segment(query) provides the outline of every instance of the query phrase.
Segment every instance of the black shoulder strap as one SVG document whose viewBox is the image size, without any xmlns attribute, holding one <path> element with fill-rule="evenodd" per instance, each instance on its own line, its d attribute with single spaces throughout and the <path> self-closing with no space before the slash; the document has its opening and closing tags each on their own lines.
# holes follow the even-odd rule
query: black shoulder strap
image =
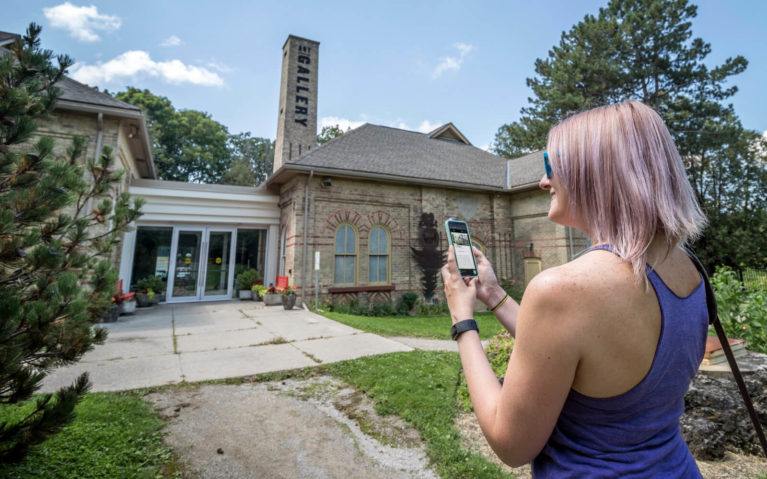
<svg viewBox="0 0 767 479">
<path fill-rule="evenodd" d="M 717 305 L 715 296 L 707 274 L 702 264 L 695 254 L 688 250 L 687 253 L 701 275 L 704 282 L 706 294 L 706 299 L 709 317 L 709 323 L 713 325 L 719 340 L 721 344 L 740 392 L 757 434 L 759 440 L 766 457 L 767 457 L 767 441 L 755 411 L 738 366 L 731 349 L 724 330 L 718 315 Z"/>
</svg>

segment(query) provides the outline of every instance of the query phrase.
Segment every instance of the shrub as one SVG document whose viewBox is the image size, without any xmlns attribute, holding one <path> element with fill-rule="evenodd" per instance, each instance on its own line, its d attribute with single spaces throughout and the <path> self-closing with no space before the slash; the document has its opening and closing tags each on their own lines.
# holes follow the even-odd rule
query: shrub
<svg viewBox="0 0 767 479">
<path fill-rule="evenodd" d="M 408 314 L 413 308 L 417 302 L 419 297 L 417 293 L 412 292 L 408 292 L 401 295 L 397 302 L 396 309 L 397 314 L 403 316 Z"/>
<path fill-rule="evenodd" d="M 731 268 L 721 265 L 710 279 L 717 299 L 719 316 L 727 335 L 736 338 L 745 339 L 750 350 L 767 353 L 767 291 L 758 289 L 747 289 L 739 279 L 737 275 Z"/>
<path fill-rule="evenodd" d="M 375 303 L 369 311 L 369 315 L 378 317 L 383 316 L 391 316 L 395 315 L 395 309 L 393 305 L 389 300 L 384 302 Z"/>
<path fill-rule="evenodd" d="M 160 277 L 152 275 L 139 280 L 137 284 L 142 291 L 147 291 L 151 290 L 156 293 L 159 293 L 165 290 L 165 284 Z"/>
<path fill-rule="evenodd" d="M 250 289 L 256 282 L 261 280 L 261 275 L 257 270 L 253 269 L 246 269 L 241 272 L 237 275 L 237 279 L 240 284 L 240 289 L 243 290 Z"/>
</svg>

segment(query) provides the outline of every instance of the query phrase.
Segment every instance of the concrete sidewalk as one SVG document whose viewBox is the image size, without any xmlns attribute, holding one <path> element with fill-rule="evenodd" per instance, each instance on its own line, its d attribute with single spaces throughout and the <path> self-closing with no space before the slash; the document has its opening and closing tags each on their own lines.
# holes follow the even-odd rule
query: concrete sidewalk
<svg viewBox="0 0 767 479">
<path fill-rule="evenodd" d="M 168 304 L 137 310 L 135 315 L 121 316 L 119 322 L 102 324 L 109 332 L 107 341 L 85 355 L 77 364 L 55 370 L 44 379 L 41 392 L 51 392 L 71 383 L 83 371 L 89 372 L 94 391 L 111 391 L 250 375 L 317 365 L 372 355 L 413 350 L 411 346 L 373 334 L 364 332 L 300 309 L 286 311 L 281 306 L 265 307 L 263 303 L 237 300 L 225 302 Z"/>
</svg>

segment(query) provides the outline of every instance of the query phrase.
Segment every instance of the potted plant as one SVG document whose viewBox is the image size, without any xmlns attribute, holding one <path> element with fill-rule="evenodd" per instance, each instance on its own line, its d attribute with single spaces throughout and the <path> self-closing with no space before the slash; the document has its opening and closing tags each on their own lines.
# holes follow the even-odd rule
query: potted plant
<svg viewBox="0 0 767 479">
<path fill-rule="evenodd" d="M 268 288 L 261 284 L 255 284 L 251 287 L 252 295 L 252 299 L 255 301 L 263 301 L 264 296 L 268 290 Z"/>
<path fill-rule="evenodd" d="M 263 298 L 265 305 L 270 306 L 274 305 L 278 305 L 282 302 L 280 293 L 276 292 L 275 287 L 271 284 L 264 293 Z"/>
<path fill-rule="evenodd" d="M 136 295 L 136 300 L 139 307 L 145 307 L 158 303 L 160 299 L 160 296 L 159 292 L 164 291 L 164 283 L 160 277 L 152 275 L 153 276 L 148 276 L 138 281 L 139 292 Z"/>
<path fill-rule="evenodd" d="M 261 275 L 256 269 L 245 269 L 237 275 L 237 279 L 239 282 L 239 299 L 252 299 L 252 294 L 251 287 L 259 281 L 261 280 Z"/>
<path fill-rule="evenodd" d="M 295 305 L 296 301 L 295 286 L 289 286 L 284 289 L 282 296 L 282 304 L 285 310 L 292 310 Z"/>
<path fill-rule="evenodd" d="M 119 307 L 120 314 L 134 314 L 136 307 L 135 293 L 132 292 L 128 293 L 123 293 L 118 291 L 112 299 L 114 304 Z"/>
</svg>

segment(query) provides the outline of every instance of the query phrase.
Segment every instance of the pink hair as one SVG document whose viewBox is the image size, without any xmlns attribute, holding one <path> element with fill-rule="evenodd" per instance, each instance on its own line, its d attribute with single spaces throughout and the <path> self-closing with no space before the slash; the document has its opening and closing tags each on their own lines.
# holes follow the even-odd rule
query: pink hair
<svg viewBox="0 0 767 479">
<path fill-rule="evenodd" d="M 685 244 L 699 236 L 706 222 L 687 177 L 680 156 L 666 127 L 658 113 L 638 101 L 630 100 L 625 102 L 593 109 L 567 118 L 549 132 L 547 148 L 554 174 L 568 193 L 571 210 L 586 221 L 588 233 L 595 244 L 610 244 L 618 256 L 632 264 L 635 278 L 639 281 L 644 277 L 648 247 L 657 233 L 664 236 L 669 249 Z"/>
</svg>

